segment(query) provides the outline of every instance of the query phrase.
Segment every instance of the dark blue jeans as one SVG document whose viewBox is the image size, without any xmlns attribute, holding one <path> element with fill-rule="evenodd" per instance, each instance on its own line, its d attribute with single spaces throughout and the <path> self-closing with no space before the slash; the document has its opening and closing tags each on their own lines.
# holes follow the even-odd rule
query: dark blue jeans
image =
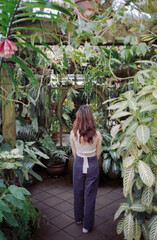
<svg viewBox="0 0 157 240">
<path fill-rule="evenodd" d="M 74 214 L 75 220 L 76 222 L 83 221 L 83 227 L 88 230 L 90 230 L 93 228 L 94 224 L 95 208 L 95 204 L 98 186 L 99 178 L 99 168 L 97 158 L 96 156 L 88 158 L 89 167 L 87 171 L 87 175 L 82 173 L 83 169 L 83 158 L 80 157 L 76 155 L 76 156 L 73 167 L 73 179 L 74 199 Z"/>
</svg>

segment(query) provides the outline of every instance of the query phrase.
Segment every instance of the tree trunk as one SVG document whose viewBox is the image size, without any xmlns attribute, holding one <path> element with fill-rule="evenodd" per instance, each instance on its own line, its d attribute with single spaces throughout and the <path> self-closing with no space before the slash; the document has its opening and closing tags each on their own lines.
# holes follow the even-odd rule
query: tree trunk
<svg viewBox="0 0 157 240">
<path fill-rule="evenodd" d="M 1 78 L 2 96 L 2 132 L 5 143 L 6 142 L 12 143 L 11 144 L 13 148 L 15 146 L 16 138 L 16 133 L 15 114 L 15 102 L 11 101 L 9 102 L 5 100 L 12 91 L 12 80 L 7 70 L 3 67 L 1 68 L 1 72 L 2 80 Z M 12 69 L 14 68 L 14 64 L 11 62 L 6 62 L 7 65 Z"/>
</svg>

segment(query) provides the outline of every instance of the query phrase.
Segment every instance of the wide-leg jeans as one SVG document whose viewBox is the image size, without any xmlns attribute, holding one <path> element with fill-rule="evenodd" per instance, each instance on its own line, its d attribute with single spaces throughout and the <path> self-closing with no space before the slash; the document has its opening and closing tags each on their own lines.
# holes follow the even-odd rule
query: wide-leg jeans
<svg viewBox="0 0 157 240">
<path fill-rule="evenodd" d="M 98 186 L 99 178 L 99 168 L 97 158 L 96 156 L 92 157 L 88 157 L 88 161 L 89 167 L 87 170 L 87 174 L 83 174 L 83 158 L 76 155 L 74 162 L 73 169 L 73 180 L 74 200 L 74 214 L 75 220 L 76 222 L 83 221 L 83 227 L 88 230 L 90 230 L 93 228 L 94 224 L 95 208 L 95 204 Z"/>
</svg>

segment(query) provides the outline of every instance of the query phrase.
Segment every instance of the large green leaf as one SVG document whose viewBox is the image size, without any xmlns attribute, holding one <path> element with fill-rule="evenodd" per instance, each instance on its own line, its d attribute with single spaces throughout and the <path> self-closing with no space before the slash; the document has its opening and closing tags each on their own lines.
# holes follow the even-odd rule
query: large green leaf
<svg viewBox="0 0 157 240">
<path fill-rule="evenodd" d="M 0 199 L 0 209 L 1 211 L 10 213 L 11 211 L 3 200 Z"/>
<path fill-rule="evenodd" d="M 154 176 L 149 166 L 144 162 L 140 160 L 139 161 L 138 166 L 138 170 L 140 177 L 144 184 L 145 184 L 149 187 L 151 187 L 153 185 L 155 177 Z"/>
<path fill-rule="evenodd" d="M 10 185 L 8 188 L 8 189 L 12 194 L 14 197 L 20 200 L 25 200 L 25 196 L 23 195 L 30 195 L 30 193 L 25 189 L 21 187 L 18 187 L 14 185 Z"/>
<path fill-rule="evenodd" d="M 10 225 L 14 227 L 18 227 L 18 223 L 13 214 L 11 213 L 4 212 L 4 217 L 5 219 Z"/>
<path fill-rule="evenodd" d="M 22 201 L 16 198 L 12 195 L 11 194 L 7 194 L 6 198 L 5 199 L 14 206 L 20 209 L 24 208 L 22 207 L 24 206 Z"/>
<path fill-rule="evenodd" d="M 148 142 L 150 135 L 150 131 L 149 127 L 148 127 L 145 125 L 139 125 L 136 130 L 136 135 L 138 139 L 142 144 L 146 144 Z"/>
</svg>

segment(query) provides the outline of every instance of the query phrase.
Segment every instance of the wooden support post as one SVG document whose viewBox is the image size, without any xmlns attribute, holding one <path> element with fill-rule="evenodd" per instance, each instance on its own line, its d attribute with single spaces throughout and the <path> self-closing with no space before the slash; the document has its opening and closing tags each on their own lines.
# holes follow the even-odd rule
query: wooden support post
<svg viewBox="0 0 157 240">
<path fill-rule="evenodd" d="M 2 77 L 1 81 L 1 85 L 2 103 L 2 134 L 5 141 L 11 143 L 12 147 L 16 146 L 15 145 L 16 139 L 16 132 L 15 113 L 15 102 L 11 101 L 8 103 L 6 99 L 8 96 L 12 91 L 12 80 L 7 70 L 3 67 L 1 69 L 1 77 Z M 6 63 L 12 70 L 14 67 L 14 63 L 10 62 L 6 62 Z"/>
</svg>

